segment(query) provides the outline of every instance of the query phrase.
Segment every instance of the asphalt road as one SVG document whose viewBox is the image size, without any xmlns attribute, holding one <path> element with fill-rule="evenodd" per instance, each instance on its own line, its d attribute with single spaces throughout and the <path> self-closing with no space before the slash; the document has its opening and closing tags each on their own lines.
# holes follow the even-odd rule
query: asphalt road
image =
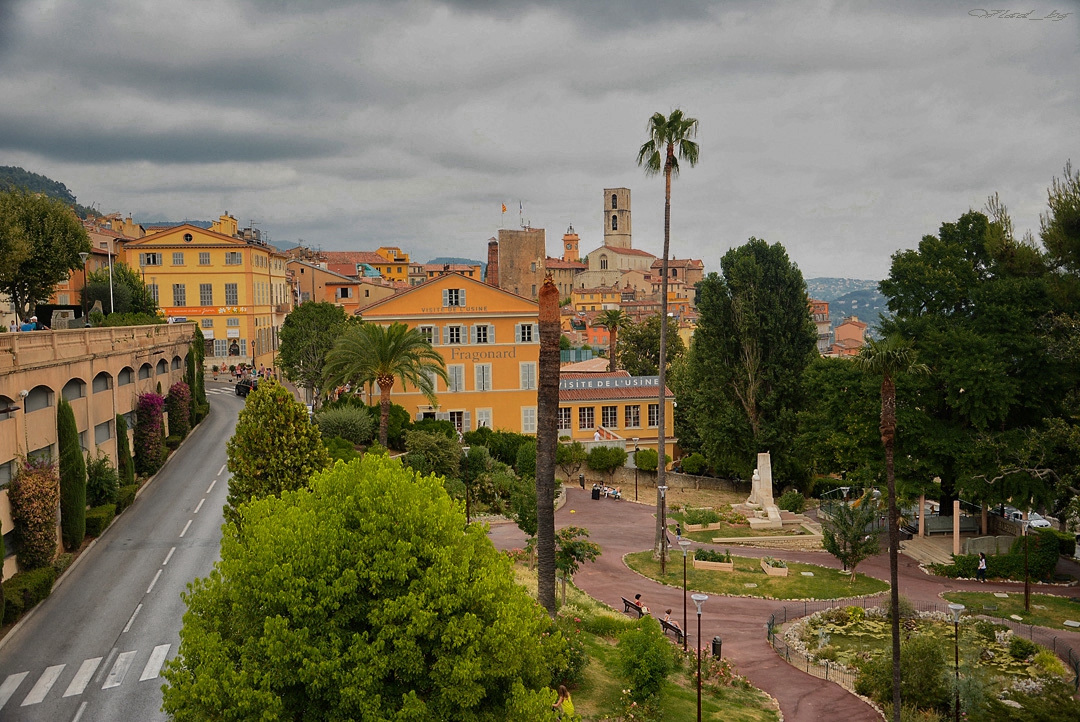
<svg viewBox="0 0 1080 722">
<path fill-rule="evenodd" d="M 173 455 L 151 484 L 143 488 L 136 501 L 78 561 L 52 593 L 18 628 L 4 639 L 0 648 L 0 721 L 99 722 L 166 720 L 161 710 L 162 664 L 176 655 L 185 607 L 180 595 L 194 578 L 207 576 L 218 556 L 227 486 L 225 441 L 231 436 L 243 401 L 232 394 L 232 385 L 207 385 L 212 412 Z"/>
</svg>

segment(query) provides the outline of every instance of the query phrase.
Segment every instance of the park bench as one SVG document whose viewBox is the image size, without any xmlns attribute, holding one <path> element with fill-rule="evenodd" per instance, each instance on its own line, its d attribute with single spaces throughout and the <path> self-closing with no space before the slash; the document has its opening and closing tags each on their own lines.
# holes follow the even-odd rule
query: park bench
<svg viewBox="0 0 1080 722">
<path fill-rule="evenodd" d="M 639 619 L 645 614 L 644 610 L 633 601 L 629 600 L 622 596 L 621 598 L 624 604 L 624 612 L 629 613 L 634 611 Z"/>
<path fill-rule="evenodd" d="M 681 643 L 684 635 L 683 631 L 675 624 L 661 618 L 659 621 L 664 631 L 674 633 L 675 637 L 676 643 Z"/>
</svg>

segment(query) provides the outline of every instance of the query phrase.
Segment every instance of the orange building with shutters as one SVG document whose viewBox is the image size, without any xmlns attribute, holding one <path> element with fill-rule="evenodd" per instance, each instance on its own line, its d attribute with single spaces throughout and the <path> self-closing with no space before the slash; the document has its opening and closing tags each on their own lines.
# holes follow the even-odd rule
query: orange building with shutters
<svg viewBox="0 0 1080 722">
<path fill-rule="evenodd" d="M 533 301 L 458 273 L 450 272 L 367 307 L 360 313 L 365 321 L 387 325 L 397 321 L 420 329 L 444 359 L 450 379 L 449 385 L 436 378 L 437 406 L 431 406 L 425 396 L 413 388 L 396 384 L 391 397 L 393 402 L 402 406 L 416 419 L 433 418 L 449 420 L 463 433 L 482 426 L 530 434 L 535 433 L 537 417 L 537 367 L 539 354 L 538 305 Z"/>
</svg>

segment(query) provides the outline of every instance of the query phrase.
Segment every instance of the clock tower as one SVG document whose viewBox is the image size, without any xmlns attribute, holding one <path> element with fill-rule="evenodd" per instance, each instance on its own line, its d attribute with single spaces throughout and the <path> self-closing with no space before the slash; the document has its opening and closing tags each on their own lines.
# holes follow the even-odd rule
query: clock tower
<svg viewBox="0 0 1080 722">
<path fill-rule="evenodd" d="M 562 241 L 563 245 L 562 250 L 562 261 L 579 261 L 579 235 L 575 233 L 572 224 L 564 235 Z"/>
</svg>

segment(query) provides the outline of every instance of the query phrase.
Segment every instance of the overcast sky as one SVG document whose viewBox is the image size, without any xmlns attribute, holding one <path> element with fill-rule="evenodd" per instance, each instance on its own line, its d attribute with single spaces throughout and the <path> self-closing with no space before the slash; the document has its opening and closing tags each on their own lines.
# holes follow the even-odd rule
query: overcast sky
<svg viewBox="0 0 1080 722">
<path fill-rule="evenodd" d="M 486 242 L 501 227 L 519 227 L 519 201 L 527 223 L 547 230 L 549 254 L 558 255 L 561 235 L 572 223 L 587 251 L 602 243 L 602 189 L 630 187 L 635 247 L 660 253 L 663 223 L 663 178 L 645 176 L 635 161 L 649 115 L 678 108 L 699 120 L 700 163 L 673 181 L 672 252 L 718 270 L 722 253 L 754 236 L 783 244 L 806 276 L 885 277 L 892 255 L 999 192 L 1019 230 L 1037 230 L 1047 188 L 1069 158 L 1080 163 L 1080 2 L 1055 0 L 1011 10 L 1027 17 L 989 15 L 1008 6 L 978 7 L 989 0 L 871 3 L 819 2 L 712 2 L 692 0 L 466 0 L 387 2 L 321 0 L 0 0 L 0 165 L 17 165 L 64 182 L 84 204 L 145 219 L 211 219 L 227 210 L 246 227 L 252 219 L 276 241 L 301 240 L 325 250 L 368 250 L 396 244 L 422 262 L 443 254 L 486 258 Z"/>
</svg>

